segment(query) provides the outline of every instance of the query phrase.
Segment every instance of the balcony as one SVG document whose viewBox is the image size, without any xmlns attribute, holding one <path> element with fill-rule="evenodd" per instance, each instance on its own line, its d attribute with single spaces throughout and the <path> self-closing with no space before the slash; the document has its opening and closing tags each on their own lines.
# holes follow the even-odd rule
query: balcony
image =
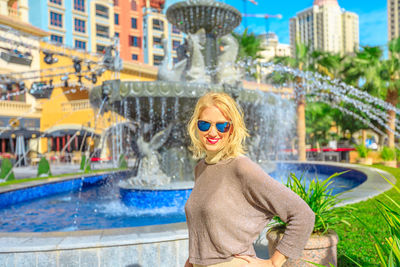
<svg viewBox="0 0 400 267">
<path fill-rule="evenodd" d="M 62 103 L 62 111 L 66 113 L 74 112 L 87 109 L 91 109 L 91 106 L 89 100 L 85 99 L 87 100 L 77 100 L 71 101 L 64 103 Z"/>
<path fill-rule="evenodd" d="M 5 116 L 21 116 L 21 115 L 30 117 L 31 116 L 36 117 L 38 114 L 36 110 L 32 109 L 32 105 L 24 102 L 14 101 L 0 101 L 0 115 Z"/>
<path fill-rule="evenodd" d="M 10 7 L 8 7 L 8 16 L 14 18 L 20 19 L 21 17 L 21 13 L 18 9 Z"/>
</svg>

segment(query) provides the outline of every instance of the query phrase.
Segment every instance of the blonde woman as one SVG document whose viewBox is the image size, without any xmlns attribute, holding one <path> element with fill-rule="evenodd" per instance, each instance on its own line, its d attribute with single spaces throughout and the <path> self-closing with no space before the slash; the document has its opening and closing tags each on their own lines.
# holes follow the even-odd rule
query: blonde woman
<svg viewBox="0 0 400 267">
<path fill-rule="evenodd" d="M 195 185 L 185 207 L 189 236 L 189 257 L 184 267 L 223 266 L 227 267 L 246 266 L 259 266 L 274 267 L 281 266 L 288 257 L 296 258 L 300 256 L 313 228 L 314 222 L 314 214 L 305 202 L 293 192 L 280 183 L 274 180 L 257 165 L 244 155 L 244 142 L 248 134 L 240 107 L 236 103 L 230 96 L 224 93 L 208 93 L 198 100 L 192 117 L 188 126 L 188 130 L 191 140 L 191 149 L 196 159 L 201 159 L 195 168 Z M 284 236 L 278 245 L 275 253 L 267 260 L 256 258 L 252 243 L 275 214 L 288 223 Z"/>
</svg>

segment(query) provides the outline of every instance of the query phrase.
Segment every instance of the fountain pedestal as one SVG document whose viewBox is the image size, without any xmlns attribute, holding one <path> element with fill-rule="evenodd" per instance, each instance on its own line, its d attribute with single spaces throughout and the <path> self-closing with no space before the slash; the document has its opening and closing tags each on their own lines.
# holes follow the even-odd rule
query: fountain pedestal
<svg viewBox="0 0 400 267">
<path fill-rule="evenodd" d="M 126 206 L 133 207 L 139 210 L 151 210 L 155 209 L 172 207 L 177 208 L 177 210 L 183 209 L 186 202 L 191 192 L 195 182 L 175 182 L 164 186 L 154 187 L 140 187 L 138 186 L 133 188 L 130 186 L 124 186 L 124 184 L 120 184 L 120 192 L 121 198 L 123 202 Z"/>
</svg>

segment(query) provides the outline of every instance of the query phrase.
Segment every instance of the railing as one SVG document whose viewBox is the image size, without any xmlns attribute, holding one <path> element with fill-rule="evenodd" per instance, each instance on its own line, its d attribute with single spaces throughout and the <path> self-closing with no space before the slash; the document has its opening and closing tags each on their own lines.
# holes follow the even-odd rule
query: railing
<svg viewBox="0 0 400 267">
<path fill-rule="evenodd" d="M 73 112 L 86 109 L 90 109 L 91 108 L 89 100 L 73 100 L 75 101 L 71 101 L 64 103 L 62 103 L 62 111 L 65 112 Z"/>
<path fill-rule="evenodd" d="M 33 112 L 31 109 L 31 104 L 27 104 L 23 102 L 13 101 L 0 101 L 0 114 L 11 114 L 9 113 L 16 114 L 27 114 Z"/>
<path fill-rule="evenodd" d="M 8 14 L 10 17 L 19 18 L 21 17 L 21 12 L 14 8 L 10 7 L 8 7 Z"/>
</svg>

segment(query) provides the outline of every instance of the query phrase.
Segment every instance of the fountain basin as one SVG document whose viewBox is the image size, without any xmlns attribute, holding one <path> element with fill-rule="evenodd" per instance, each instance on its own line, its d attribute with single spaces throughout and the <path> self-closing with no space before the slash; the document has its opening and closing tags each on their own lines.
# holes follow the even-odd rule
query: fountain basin
<svg viewBox="0 0 400 267">
<path fill-rule="evenodd" d="M 50 266 L 57 262 L 61 266 L 153 266 L 183 266 L 188 256 L 188 235 L 185 223 L 171 223 L 173 224 L 155 225 L 114 229 L 103 229 L 67 232 L 18 233 L 12 232 L 6 232 L 0 233 L 0 266 Z M 322 165 L 318 168 L 334 166 L 347 168 L 364 173 L 368 177 L 366 181 L 354 189 L 346 192 L 341 197 L 346 198 L 345 204 L 363 201 L 391 188 L 389 184 L 383 181 L 382 175 L 395 182 L 394 177 L 384 171 L 359 165 L 313 162 L 313 164 Z M 25 183 L 11 186 L 0 187 L 0 194 L 18 189 L 26 189 L 35 190 L 34 185 Z M 44 185 L 55 182 L 48 180 L 35 181 L 36 186 Z M 80 176 L 73 178 L 81 180 Z"/>
<path fill-rule="evenodd" d="M 120 193 L 122 201 L 126 205 L 130 207 L 134 207 L 140 210 L 155 209 L 171 207 L 175 207 L 179 210 L 183 209 L 184 206 L 191 192 L 195 182 L 191 182 L 176 182 L 169 184 L 161 186 L 155 187 L 142 187 L 136 186 L 133 188 L 125 183 L 120 183 Z"/>
</svg>

